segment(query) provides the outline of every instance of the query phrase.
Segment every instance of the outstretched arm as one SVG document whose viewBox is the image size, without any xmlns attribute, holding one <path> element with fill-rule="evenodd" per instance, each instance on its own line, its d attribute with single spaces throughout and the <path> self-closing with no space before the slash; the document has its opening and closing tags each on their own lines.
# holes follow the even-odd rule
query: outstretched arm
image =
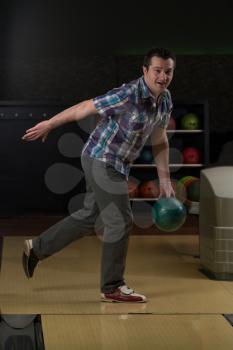
<svg viewBox="0 0 233 350">
<path fill-rule="evenodd" d="M 37 139 L 42 138 L 42 142 L 44 142 L 48 135 L 51 130 L 57 127 L 67 123 L 80 120 L 92 114 L 98 113 L 95 107 L 92 99 L 90 99 L 77 104 L 61 112 L 50 119 L 41 122 L 37 124 L 33 127 L 27 130 L 25 134 L 22 139 L 26 141 L 33 141 Z"/>
</svg>

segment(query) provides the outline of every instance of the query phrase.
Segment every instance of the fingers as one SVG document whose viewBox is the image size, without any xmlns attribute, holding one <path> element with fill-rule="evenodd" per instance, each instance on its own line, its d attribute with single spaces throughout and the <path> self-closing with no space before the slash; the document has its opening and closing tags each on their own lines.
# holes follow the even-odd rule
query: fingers
<svg viewBox="0 0 233 350">
<path fill-rule="evenodd" d="M 27 133 L 28 133 L 32 132 L 36 130 L 36 127 L 32 127 L 34 128 L 27 129 L 26 132 Z"/>
<path fill-rule="evenodd" d="M 26 134 L 28 134 L 36 132 L 40 132 L 42 129 L 42 123 L 39 123 L 37 124 L 31 128 L 30 128 L 26 130 Z"/>
<path fill-rule="evenodd" d="M 38 133 L 38 131 L 36 127 L 32 127 L 34 128 L 27 129 L 25 134 L 23 135 L 22 139 L 24 140 L 28 140 L 37 135 Z"/>
<path fill-rule="evenodd" d="M 35 133 L 30 132 L 32 133 L 25 134 L 22 138 L 22 140 L 28 141 L 32 141 L 37 139 L 41 136 L 39 134 L 34 132 Z"/>
<path fill-rule="evenodd" d="M 175 192 L 172 190 L 169 191 L 169 190 L 162 189 L 164 190 L 160 190 L 160 195 L 159 193 L 158 199 L 162 197 L 166 197 L 167 198 L 171 197 L 175 197 Z"/>
<path fill-rule="evenodd" d="M 35 125 L 35 126 L 31 128 L 26 130 L 26 134 L 34 132 L 37 132 L 35 131 L 39 132 L 40 128 L 39 124 Z"/>
<path fill-rule="evenodd" d="M 49 132 L 46 132 L 43 137 L 42 140 L 42 142 L 45 142 L 48 136 Z"/>
<path fill-rule="evenodd" d="M 33 136 L 38 135 L 34 132 L 26 132 L 26 134 L 24 134 L 23 138 L 29 138 Z"/>
<path fill-rule="evenodd" d="M 23 134 L 22 140 L 27 141 L 33 141 L 38 139 L 42 137 L 42 142 L 45 142 L 46 138 L 47 140 L 48 133 L 44 134 L 36 132 L 30 132 L 28 133 L 24 135 Z"/>
<path fill-rule="evenodd" d="M 22 139 L 25 141 L 33 141 L 37 139 L 39 137 L 26 137 Z"/>
<path fill-rule="evenodd" d="M 45 141 L 49 132 L 48 129 L 47 125 L 45 121 L 42 122 L 37 124 L 33 127 L 26 130 L 25 134 L 23 135 L 22 140 L 29 141 L 33 141 L 39 139 L 37 138 L 42 138 L 42 142 L 46 142 Z"/>
</svg>

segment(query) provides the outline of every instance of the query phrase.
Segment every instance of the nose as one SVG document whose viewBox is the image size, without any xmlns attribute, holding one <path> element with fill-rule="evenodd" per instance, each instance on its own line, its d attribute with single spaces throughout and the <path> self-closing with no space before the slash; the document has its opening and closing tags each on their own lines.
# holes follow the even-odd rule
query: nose
<svg viewBox="0 0 233 350">
<path fill-rule="evenodd" d="M 166 81 L 167 77 L 166 73 L 163 71 L 161 71 L 160 74 L 160 78 L 162 81 Z"/>
</svg>

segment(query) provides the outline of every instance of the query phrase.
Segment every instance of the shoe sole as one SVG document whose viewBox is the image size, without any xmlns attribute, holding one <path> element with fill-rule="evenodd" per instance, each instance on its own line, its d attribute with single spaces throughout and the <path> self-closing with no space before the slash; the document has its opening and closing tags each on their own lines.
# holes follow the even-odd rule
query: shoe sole
<svg viewBox="0 0 233 350">
<path fill-rule="evenodd" d="M 121 301 L 113 299 L 106 299 L 101 297 L 101 302 L 116 303 L 146 303 L 147 301 L 148 300 L 136 301 Z"/>
<path fill-rule="evenodd" d="M 23 250 L 25 254 L 29 257 L 30 253 L 30 245 L 28 240 L 26 240 L 25 239 L 24 244 Z"/>
<path fill-rule="evenodd" d="M 30 248 L 29 241 L 27 240 L 25 240 L 23 246 L 23 255 L 22 259 L 23 267 L 25 274 L 28 279 L 30 279 L 31 276 L 30 275 L 28 269 L 28 258 L 30 254 Z"/>
</svg>

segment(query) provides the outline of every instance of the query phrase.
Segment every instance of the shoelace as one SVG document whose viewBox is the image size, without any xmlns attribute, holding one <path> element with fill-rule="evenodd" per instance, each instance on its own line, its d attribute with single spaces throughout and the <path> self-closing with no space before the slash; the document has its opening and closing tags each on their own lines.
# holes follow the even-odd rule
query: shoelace
<svg viewBox="0 0 233 350">
<path fill-rule="evenodd" d="M 121 292 L 126 295 L 129 295 L 134 293 L 134 290 L 125 285 L 123 286 L 121 286 L 120 289 Z"/>
</svg>

